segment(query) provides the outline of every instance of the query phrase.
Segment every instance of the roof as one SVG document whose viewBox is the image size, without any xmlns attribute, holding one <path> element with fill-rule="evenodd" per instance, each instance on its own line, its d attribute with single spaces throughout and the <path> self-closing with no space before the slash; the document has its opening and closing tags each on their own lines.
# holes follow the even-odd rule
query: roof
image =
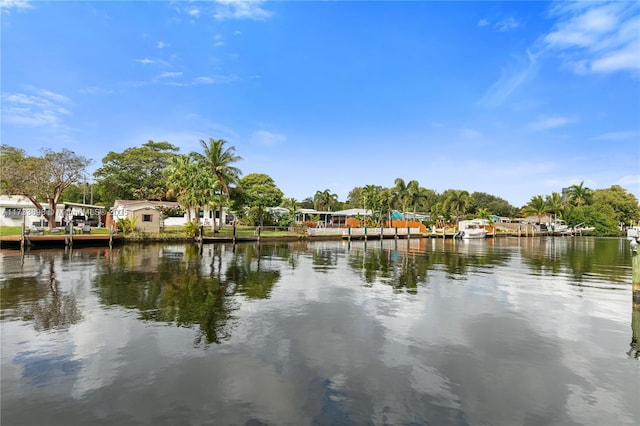
<svg viewBox="0 0 640 426">
<path fill-rule="evenodd" d="M 181 203 L 170 201 L 164 201 L 134 200 L 114 200 L 114 206 L 119 206 L 133 208 L 136 206 L 148 206 L 150 205 L 154 207 L 182 208 Z"/>
</svg>

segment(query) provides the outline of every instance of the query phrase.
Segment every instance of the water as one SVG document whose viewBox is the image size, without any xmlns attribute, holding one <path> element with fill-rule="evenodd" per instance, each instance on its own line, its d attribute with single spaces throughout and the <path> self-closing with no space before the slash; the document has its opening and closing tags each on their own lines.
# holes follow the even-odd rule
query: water
<svg viewBox="0 0 640 426">
<path fill-rule="evenodd" d="M 114 249 L 32 251 L 22 259 L 15 251 L 1 251 L 1 420 L 3 425 L 228 425 L 318 425 L 355 424 L 440 425 L 593 424 L 637 425 L 640 417 L 640 364 L 630 349 L 632 334 L 631 260 L 627 242 L 621 239 L 565 238 L 506 238 L 483 241 L 432 240 L 255 244 L 205 246 L 201 255 L 196 246 L 176 245 L 126 246 Z"/>
</svg>

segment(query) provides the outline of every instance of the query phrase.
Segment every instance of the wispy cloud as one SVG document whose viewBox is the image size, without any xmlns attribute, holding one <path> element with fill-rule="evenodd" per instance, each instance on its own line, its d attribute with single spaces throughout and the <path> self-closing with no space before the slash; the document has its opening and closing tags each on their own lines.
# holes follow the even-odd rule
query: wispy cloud
<svg viewBox="0 0 640 426">
<path fill-rule="evenodd" d="M 182 76 L 184 74 L 181 72 L 163 72 L 157 76 L 159 77 L 157 78 L 173 78 Z"/>
<path fill-rule="evenodd" d="M 191 7 L 186 10 L 187 14 L 193 17 L 199 17 L 200 15 L 200 9 L 196 7 Z"/>
<path fill-rule="evenodd" d="M 169 44 L 162 41 L 158 41 L 156 45 L 156 46 L 158 49 L 162 49 L 169 46 Z"/>
<path fill-rule="evenodd" d="M 620 71 L 640 71 L 640 38 L 638 30 L 640 26 L 640 4 L 632 2 L 612 2 L 608 3 L 592 2 L 561 2 L 551 9 L 550 15 L 558 19 L 552 30 L 542 37 L 543 48 L 560 54 L 567 67 L 578 73 L 608 73 Z"/>
<path fill-rule="evenodd" d="M 566 117 L 559 116 L 553 117 L 548 117 L 544 116 L 526 126 L 530 129 L 541 131 L 548 130 L 564 126 L 571 123 L 576 120 Z"/>
<path fill-rule="evenodd" d="M 598 135 L 591 139 L 594 139 L 592 140 L 610 141 L 627 140 L 636 139 L 640 140 L 640 130 L 632 130 L 630 131 L 622 131 L 610 132 Z"/>
<path fill-rule="evenodd" d="M 272 16 L 273 12 L 267 10 L 262 7 L 264 1 L 260 0 L 251 1 L 241 0 L 215 0 L 216 6 L 214 17 L 216 20 L 239 19 L 264 20 Z"/>
<path fill-rule="evenodd" d="M 135 59 L 134 61 L 144 65 L 152 65 L 169 66 L 169 63 L 166 61 L 158 59 L 142 58 L 140 59 Z"/>
<path fill-rule="evenodd" d="M 187 87 L 185 86 L 207 85 L 220 84 L 231 83 L 239 80 L 238 76 L 232 74 L 228 75 L 216 75 L 202 76 L 196 77 L 190 80 L 180 81 L 168 81 L 163 84 L 173 86 L 180 86 Z"/>
<path fill-rule="evenodd" d="M 12 10 L 24 10 L 29 9 L 33 7 L 29 1 L 25 0 L 0 0 L 0 8 L 3 13 L 8 13 Z"/>
<path fill-rule="evenodd" d="M 286 141 L 286 137 L 284 135 L 263 130 L 259 130 L 252 133 L 251 140 L 252 143 L 267 146 L 273 146 L 278 145 Z"/>
<path fill-rule="evenodd" d="M 479 20 L 477 24 L 478 27 L 484 27 L 489 25 L 489 20 L 485 18 Z"/>
<path fill-rule="evenodd" d="M 2 115 L 4 124 L 28 127 L 33 127 L 48 126 L 53 128 L 58 127 L 62 124 L 64 116 L 70 115 L 69 110 L 63 105 L 70 102 L 69 98 L 60 94 L 55 93 L 48 90 L 35 88 L 29 88 L 29 93 L 6 93 L 2 95 Z"/>
<path fill-rule="evenodd" d="M 480 101 L 480 104 L 487 107 L 496 107 L 504 103 L 511 94 L 519 88 L 522 84 L 533 76 L 537 70 L 537 56 L 527 50 L 526 57 L 518 57 L 515 62 L 510 68 L 502 70 L 502 75 L 487 91 Z"/>
<path fill-rule="evenodd" d="M 518 28 L 520 25 L 518 21 L 516 21 L 516 19 L 512 17 L 506 17 L 497 22 L 494 26 L 494 28 L 498 31 L 504 32 Z"/>
<path fill-rule="evenodd" d="M 466 128 L 462 129 L 462 136 L 466 138 L 476 138 L 481 136 L 481 132 L 480 132 L 477 130 L 470 128 Z"/>
</svg>

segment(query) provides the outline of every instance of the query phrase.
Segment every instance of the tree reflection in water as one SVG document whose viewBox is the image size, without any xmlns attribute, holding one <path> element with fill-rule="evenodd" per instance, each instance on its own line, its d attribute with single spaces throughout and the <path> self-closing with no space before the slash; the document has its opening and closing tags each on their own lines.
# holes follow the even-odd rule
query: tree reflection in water
<svg viewBox="0 0 640 426">
<path fill-rule="evenodd" d="M 429 271 L 441 268 L 446 272 L 449 279 L 465 279 L 469 266 L 482 267 L 506 263 L 509 257 L 496 252 L 486 245 L 474 247 L 467 243 L 455 242 L 451 240 L 444 242 L 445 247 L 432 248 L 430 240 L 420 240 L 415 247 L 407 240 L 402 240 L 383 245 L 365 243 L 360 246 L 353 246 L 349 253 L 348 264 L 353 271 L 360 275 L 368 287 L 378 282 L 392 286 L 395 291 L 416 294 L 420 283 L 427 283 Z"/>
<path fill-rule="evenodd" d="M 37 261 L 48 263 L 47 274 L 28 277 L 20 277 L 10 278 L 4 281 L 0 289 L 0 305 L 1 319 L 18 318 L 32 323 L 36 331 L 41 331 L 61 329 L 66 329 L 82 319 L 74 294 L 60 291 L 60 283 L 56 276 L 56 261 L 62 258 L 62 254 L 48 253 L 34 256 Z"/>
<path fill-rule="evenodd" d="M 264 299 L 269 297 L 273 287 L 280 277 L 280 270 L 269 268 L 268 256 L 275 254 L 272 246 L 267 254 L 262 252 L 262 245 L 239 245 L 230 250 L 230 246 L 210 246 L 200 255 L 197 247 L 192 245 L 180 246 L 174 251 L 158 246 L 133 247 L 132 252 L 124 250 L 115 263 L 104 266 L 109 270 L 98 274 L 94 282 L 100 302 L 109 305 L 117 305 L 140 311 L 140 318 L 144 320 L 170 323 L 182 327 L 198 326 L 199 334 L 194 341 L 196 345 L 222 342 L 230 337 L 234 319 L 233 312 L 239 308 L 239 297 L 251 299 Z M 290 256 L 279 247 L 277 255 Z"/>
</svg>

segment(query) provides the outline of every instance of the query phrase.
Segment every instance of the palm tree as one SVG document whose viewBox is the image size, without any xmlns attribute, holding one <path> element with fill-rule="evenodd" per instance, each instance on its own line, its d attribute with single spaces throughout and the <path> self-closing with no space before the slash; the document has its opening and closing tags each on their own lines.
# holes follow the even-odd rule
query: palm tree
<svg viewBox="0 0 640 426">
<path fill-rule="evenodd" d="M 525 215 L 533 215 L 537 216 L 539 225 L 541 222 L 541 218 L 548 210 L 548 205 L 541 195 L 537 195 L 533 197 L 525 207 L 523 207 L 522 212 Z"/>
<path fill-rule="evenodd" d="M 216 176 L 220 184 L 220 190 L 228 202 L 229 198 L 229 185 L 235 183 L 239 183 L 239 178 L 242 173 L 240 169 L 231 165 L 243 158 L 235 154 L 235 146 L 226 147 L 227 141 L 221 139 L 217 140 L 210 138 L 208 144 L 203 140 L 199 140 L 204 152 L 203 154 L 195 154 L 201 164 L 209 170 L 212 174 Z M 223 223 L 223 202 L 219 203 L 219 209 L 220 227 Z"/>
<path fill-rule="evenodd" d="M 286 208 L 293 214 L 295 214 L 298 208 L 298 202 L 295 198 L 291 197 L 292 198 L 284 198 L 281 203 L 282 207 Z"/>
<path fill-rule="evenodd" d="M 412 180 L 407 183 L 401 178 L 396 178 L 394 182 L 395 186 L 394 188 L 397 194 L 397 198 L 402 207 L 402 211 L 403 217 L 407 210 L 407 205 L 413 205 L 413 194 L 419 191 L 420 187 L 418 181 Z"/>
<path fill-rule="evenodd" d="M 450 212 L 456 218 L 456 222 L 458 222 L 461 215 L 464 215 L 469 204 L 470 198 L 468 191 L 464 190 L 453 190 L 449 192 L 449 193 L 443 204 L 443 209 Z"/>
<path fill-rule="evenodd" d="M 383 216 L 383 207 L 386 207 L 387 218 L 389 226 L 391 225 L 391 206 L 393 202 L 394 198 L 394 194 L 392 190 L 388 188 L 385 188 L 378 194 L 378 198 L 380 202 L 380 213 L 381 219 Z"/>
<path fill-rule="evenodd" d="M 547 211 L 554 214 L 555 218 L 564 212 L 565 204 L 563 199 L 561 195 L 557 192 L 553 192 L 550 196 L 546 196 L 545 201 L 547 205 Z"/>
<path fill-rule="evenodd" d="M 187 211 L 189 223 L 191 220 L 191 209 L 195 209 L 197 219 L 201 208 L 214 202 L 221 202 L 215 198 L 221 196 L 215 192 L 220 188 L 219 180 L 209 170 L 200 168 L 188 155 L 181 155 L 171 159 L 167 172 L 167 183 L 171 190 L 177 194 L 177 199 Z"/>
<path fill-rule="evenodd" d="M 579 206 L 585 205 L 590 203 L 592 198 L 592 191 L 589 187 L 584 187 L 584 180 L 579 184 L 575 184 L 570 186 L 567 191 L 569 199 L 574 205 Z"/>
<path fill-rule="evenodd" d="M 415 186 L 410 186 L 410 190 L 409 195 L 411 202 L 412 207 L 413 205 L 413 219 L 416 220 L 416 214 L 418 206 L 424 201 L 428 201 L 429 197 L 429 190 L 418 185 L 418 181 L 412 181 L 410 182 L 415 182 Z"/>
<path fill-rule="evenodd" d="M 318 190 L 315 194 L 313 199 L 314 203 L 314 208 L 317 210 L 330 209 L 332 205 L 334 205 L 338 200 L 337 194 L 332 193 L 328 188 L 323 191 Z"/>
</svg>

